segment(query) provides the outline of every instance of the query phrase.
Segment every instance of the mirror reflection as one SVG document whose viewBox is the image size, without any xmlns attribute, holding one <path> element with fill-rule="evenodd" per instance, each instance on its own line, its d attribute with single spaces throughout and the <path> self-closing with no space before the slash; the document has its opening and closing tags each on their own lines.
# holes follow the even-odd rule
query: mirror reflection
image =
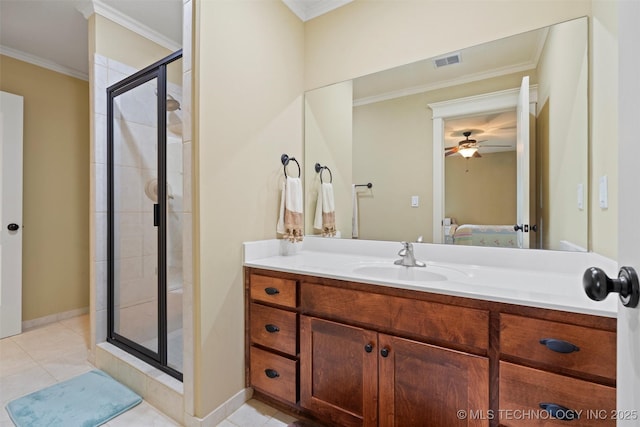
<svg viewBox="0 0 640 427">
<path fill-rule="evenodd" d="M 587 17 L 540 29 L 310 91 L 305 95 L 305 234 L 323 235 L 316 216 L 318 195 L 323 193 L 320 176 L 312 166 L 318 163 L 331 169 L 336 228 L 338 237 L 380 240 L 433 242 L 447 244 L 575 250 L 587 250 L 588 122 L 587 96 L 588 82 L 588 36 Z"/>
</svg>

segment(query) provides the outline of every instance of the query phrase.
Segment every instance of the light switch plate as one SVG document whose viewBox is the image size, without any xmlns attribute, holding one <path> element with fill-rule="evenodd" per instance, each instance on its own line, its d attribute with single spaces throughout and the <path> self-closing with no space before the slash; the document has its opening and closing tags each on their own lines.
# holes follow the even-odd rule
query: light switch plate
<svg viewBox="0 0 640 427">
<path fill-rule="evenodd" d="M 411 207 L 418 207 L 419 205 L 419 196 L 412 196 L 411 199 Z"/>
<path fill-rule="evenodd" d="M 601 176 L 599 180 L 599 207 L 603 209 L 609 208 L 608 207 L 608 178 L 605 174 L 605 176 Z"/>
<path fill-rule="evenodd" d="M 577 185 L 577 206 L 579 210 L 583 210 L 584 208 L 584 192 L 583 183 L 582 185 L 581 183 Z"/>
</svg>

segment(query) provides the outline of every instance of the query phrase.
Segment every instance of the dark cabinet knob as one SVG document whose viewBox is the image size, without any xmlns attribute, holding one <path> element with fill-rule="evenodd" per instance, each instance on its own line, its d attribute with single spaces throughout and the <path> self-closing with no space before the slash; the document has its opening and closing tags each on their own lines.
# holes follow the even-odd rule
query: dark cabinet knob
<svg viewBox="0 0 640 427">
<path fill-rule="evenodd" d="M 279 290 L 277 288 L 271 287 L 266 287 L 265 290 L 266 294 L 270 295 L 274 295 L 279 294 Z"/>
<path fill-rule="evenodd" d="M 373 345 L 371 343 L 367 343 L 369 344 L 366 344 L 364 348 L 367 353 L 371 353 L 373 349 Z"/>
<path fill-rule="evenodd" d="M 266 331 L 270 333 L 275 333 L 280 331 L 280 329 L 278 326 L 271 324 L 266 324 L 265 327 Z"/>
<path fill-rule="evenodd" d="M 566 421 L 570 421 L 579 419 L 579 413 L 573 410 L 554 403 L 540 403 L 539 406 L 550 414 L 554 418 L 560 420 Z"/>
<path fill-rule="evenodd" d="M 265 369 L 265 374 L 267 377 L 272 379 L 275 378 L 279 377 L 279 373 L 275 370 L 273 369 Z"/>
<path fill-rule="evenodd" d="M 637 307 L 640 297 L 640 286 L 636 271 L 631 267 L 621 267 L 617 279 L 610 279 L 603 270 L 595 267 L 591 267 L 585 271 L 583 278 L 583 286 L 586 293 L 592 300 L 599 301 L 604 300 L 610 292 L 614 292 L 619 293 L 620 299 L 624 306 L 632 308 Z"/>
<path fill-rule="evenodd" d="M 383 347 L 380 352 L 381 356 L 387 358 L 390 352 L 390 351 L 388 347 Z"/>
<path fill-rule="evenodd" d="M 545 345 L 549 349 L 555 352 L 562 353 L 566 354 L 574 352 L 579 351 L 579 347 L 578 347 L 571 343 L 566 341 L 550 338 L 544 338 L 539 341 L 540 344 Z"/>
<path fill-rule="evenodd" d="M 21 227 L 18 224 L 12 223 L 8 225 L 7 228 L 10 231 L 16 231 Z"/>
</svg>

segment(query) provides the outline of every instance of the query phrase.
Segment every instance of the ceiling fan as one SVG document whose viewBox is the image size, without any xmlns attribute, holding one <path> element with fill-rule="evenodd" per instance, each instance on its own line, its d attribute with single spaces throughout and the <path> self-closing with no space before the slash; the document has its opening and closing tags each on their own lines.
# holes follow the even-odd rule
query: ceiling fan
<svg viewBox="0 0 640 427">
<path fill-rule="evenodd" d="M 467 158 L 475 157 L 476 158 L 482 157 L 478 151 L 479 148 L 484 147 L 509 147 L 506 145 L 480 145 L 483 141 L 477 141 L 474 139 L 468 139 L 471 135 L 471 131 L 467 131 L 463 132 L 465 139 L 459 142 L 457 146 L 451 147 L 445 147 L 445 157 L 459 153 L 462 157 Z"/>
</svg>

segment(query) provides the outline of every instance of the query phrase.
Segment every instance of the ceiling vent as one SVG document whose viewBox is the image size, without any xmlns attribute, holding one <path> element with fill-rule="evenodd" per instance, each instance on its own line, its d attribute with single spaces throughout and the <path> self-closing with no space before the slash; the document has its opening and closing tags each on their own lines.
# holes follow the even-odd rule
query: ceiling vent
<svg viewBox="0 0 640 427">
<path fill-rule="evenodd" d="M 455 64 L 457 64 L 461 62 L 461 58 L 460 53 L 456 53 L 448 56 L 437 58 L 433 60 L 435 68 L 439 68 L 445 66 Z"/>
</svg>

